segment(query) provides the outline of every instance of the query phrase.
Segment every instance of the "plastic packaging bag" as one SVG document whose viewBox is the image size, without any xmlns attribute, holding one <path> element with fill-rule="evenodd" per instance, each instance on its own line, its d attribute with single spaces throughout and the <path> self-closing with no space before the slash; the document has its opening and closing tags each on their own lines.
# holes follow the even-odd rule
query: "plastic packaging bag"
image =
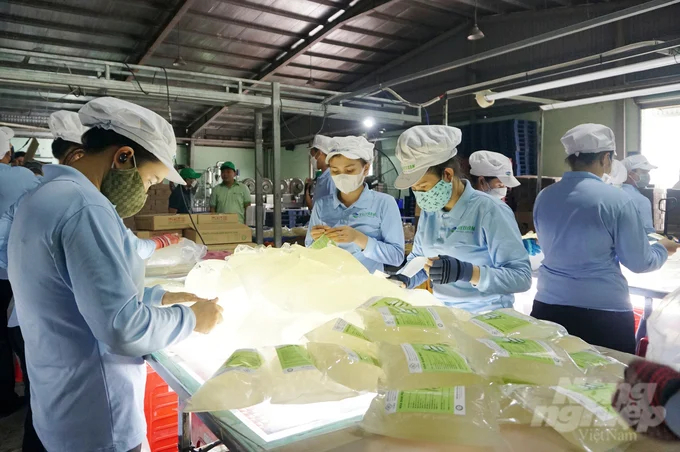
<svg viewBox="0 0 680 452">
<path fill-rule="evenodd" d="M 378 360 L 372 353 L 353 350 L 339 345 L 333 344 L 312 342 L 307 344 L 307 349 L 317 369 L 332 380 L 358 392 L 377 392 L 378 380 L 384 375 Z"/>
<path fill-rule="evenodd" d="M 311 342 L 320 342 L 341 345 L 347 348 L 363 353 L 369 353 L 374 355 L 378 353 L 378 349 L 376 345 L 370 341 L 363 330 L 348 322 L 342 319 L 334 319 L 307 333 L 304 337 Z"/>
<path fill-rule="evenodd" d="M 611 406 L 611 401 L 616 389 L 616 383 L 593 383 L 591 384 L 572 384 L 552 387 L 542 386 L 510 385 L 500 388 L 504 395 L 517 401 L 532 414 L 530 425 L 538 427 L 542 425 L 549 425 L 572 444 L 583 450 L 590 452 L 602 452 L 621 449 L 617 448 L 637 439 L 636 435 Z"/>
<path fill-rule="evenodd" d="M 456 386 L 458 387 L 401 391 L 389 391 L 381 393 L 374 399 L 363 419 L 362 426 L 367 432 L 398 438 L 432 442 L 438 442 L 483 447 L 493 447 L 498 445 L 500 441 L 499 429 L 495 419 L 498 408 L 496 397 L 492 396 L 488 387 L 482 386 Z"/>
<path fill-rule="evenodd" d="M 312 359 L 305 347 L 300 345 L 283 345 L 275 347 L 269 366 L 271 398 L 271 404 L 300 404 L 340 400 L 357 395 L 356 392 L 327 378 L 316 368 Z"/>
<path fill-rule="evenodd" d="M 649 343 L 646 355 L 647 359 L 670 366 L 680 371 L 680 288 L 666 297 L 656 309 L 652 313 L 647 322 L 647 328 Z"/>
<path fill-rule="evenodd" d="M 545 339 L 568 334 L 566 329 L 560 325 L 550 322 L 542 321 L 523 314 L 510 308 L 511 309 L 501 309 L 472 317 L 469 322 L 461 323 L 461 329 L 468 335 L 475 338 L 498 337 L 517 337 L 537 339 Z"/>
<path fill-rule="evenodd" d="M 428 344 L 453 341 L 450 330 L 458 325 L 458 321 L 454 313 L 448 308 L 440 306 L 418 307 L 394 304 L 384 306 L 358 309 L 357 312 L 362 318 L 367 336 L 374 342 L 383 342 L 392 344 L 411 343 L 424 343 Z"/>
<path fill-rule="evenodd" d="M 266 366 L 264 366 L 264 359 L 258 351 L 253 349 L 241 349 L 234 352 L 211 378 L 204 383 L 188 401 L 185 411 L 192 412 L 219 411 L 243 408 L 261 403 L 267 398 L 267 383 Z"/>
<path fill-rule="evenodd" d="M 152 267 L 169 267 L 183 265 L 187 265 L 194 266 L 207 252 L 207 246 L 197 244 L 189 239 L 181 238 L 178 244 L 169 246 L 155 251 L 153 255 L 148 259 L 146 264 L 147 268 Z"/>
<path fill-rule="evenodd" d="M 385 374 L 384 384 L 385 388 L 390 390 L 399 389 L 403 390 L 472 385 L 485 383 L 484 379 L 472 369 L 464 355 L 453 346 L 445 344 L 411 344 L 406 343 L 398 345 L 382 344 L 380 348 L 380 358 Z"/>
<path fill-rule="evenodd" d="M 606 381 L 615 382 L 621 380 L 624 376 L 626 365 L 613 358 L 604 355 L 588 343 L 575 336 L 568 335 L 557 339 L 553 341 L 554 344 L 566 351 L 571 359 L 579 369 L 589 377 L 594 377 Z"/>
<path fill-rule="evenodd" d="M 576 377 L 583 376 L 576 366 L 564 351 L 545 341 L 515 338 L 494 338 L 466 340 L 457 336 L 459 348 L 469 357 L 473 366 L 480 371 L 488 378 L 498 380 L 507 383 L 522 383 L 542 385 L 555 385 L 564 377 Z"/>
</svg>

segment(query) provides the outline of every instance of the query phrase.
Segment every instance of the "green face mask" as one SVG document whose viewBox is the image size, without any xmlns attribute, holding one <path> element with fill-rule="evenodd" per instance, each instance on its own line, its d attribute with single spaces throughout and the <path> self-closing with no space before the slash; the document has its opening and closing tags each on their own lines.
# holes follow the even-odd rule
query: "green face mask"
<svg viewBox="0 0 680 452">
<path fill-rule="evenodd" d="M 117 212 L 121 218 L 126 218 L 131 217 L 138 213 L 146 203 L 147 195 L 143 181 L 135 165 L 135 168 L 129 169 L 118 169 L 112 168 L 102 181 L 101 188 L 101 192 L 115 207 Z"/>
</svg>

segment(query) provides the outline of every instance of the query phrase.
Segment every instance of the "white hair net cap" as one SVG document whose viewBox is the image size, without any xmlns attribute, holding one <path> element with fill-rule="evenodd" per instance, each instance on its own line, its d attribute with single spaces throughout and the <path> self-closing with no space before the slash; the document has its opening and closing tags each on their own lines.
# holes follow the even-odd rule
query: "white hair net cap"
<svg viewBox="0 0 680 452">
<path fill-rule="evenodd" d="M 502 154 L 484 150 L 473 152 L 469 158 L 470 170 L 470 174 L 474 176 L 495 177 L 499 179 L 505 186 L 511 188 L 519 186 L 520 182 L 514 177 L 511 160 Z"/>
<path fill-rule="evenodd" d="M 402 133 L 398 140 L 395 153 L 402 166 L 402 173 L 395 181 L 395 189 L 408 189 L 419 181 L 430 167 L 446 162 L 457 154 L 457 145 L 462 141 L 462 133 L 460 129 L 453 127 L 441 125 L 433 125 L 429 126 L 415 126 Z"/>
<path fill-rule="evenodd" d="M 649 163 L 648 159 L 644 156 L 640 154 L 636 154 L 625 158 L 623 162 L 628 173 L 629 172 L 638 169 L 649 171 L 656 169 L 658 167 Z"/>
<path fill-rule="evenodd" d="M 348 136 L 346 137 L 337 137 L 332 140 L 332 146 L 326 157 L 326 163 L 330 162 L 331 158 L 337 155 L 342 155 L 350 159 L 355 160 L 362 159 L 368 162 L 372 162 L 374 158 L 374 145 L 365 138 L 361 136 Z"/>
<path fill-rule="evenodd" d="M 310 149 L 314 148 L 318 149 L 325 154 L 328 154 L 333 146 L 333 138 L 328 137 L 323 135 L 316 135 L 313 140 L 309 148 Z"/>
<path fill-rule="evenodd" d="M 628 172 L 624 164 L 620 160 L 612 159 L 612 167 L 610 173 L 609 172 L 610 178 L 609 180 L 612 185 L 619 187 L 626 181 L 628 177 Z"/>
<path fill-rule="evenodd" d="M 609 151 L 616 153 L 616 147 L 614 133 L 610 128 L 599 124 L 581 124 L 568 131 L 561 139 L 563 145 L 567 154 L 579 156 L 582 153 L 597 153 Z"/>
<path fill-rule="evenodd" d="M 177 184 L 185 185 L 185 182 L 174 168 L 174 158 L 176 154 L 177 148 L 174 132 L 171 126 L 166 120 L 156 113 L 133 103 L 112 97 L 100 97 L 89 102 L 79 110 L 79 117 L 83 126 L 90 128 L 98 127 L 113 131 L 135 142 L 158 158 L 169 170 L 167 179 Z"/>
<path fill-rule="evenodd" d="M 14 132 L 11 128 L 7 127 L 0 127 L 0 158 L 4 156 L 10 149 L 11 145 L 10 141 L 14 136 Z"/>
<path fill-rule="evenodd" d="M 66 141 L 79 144 L 82 144 L 82 136 L 88 129 L 82 125 L 80 118 L 78 113 L 64 110 L 60 110 L 51 114 L 48 121 L 48 125 L 55 139 L 60 138 Z"/>
</svg>

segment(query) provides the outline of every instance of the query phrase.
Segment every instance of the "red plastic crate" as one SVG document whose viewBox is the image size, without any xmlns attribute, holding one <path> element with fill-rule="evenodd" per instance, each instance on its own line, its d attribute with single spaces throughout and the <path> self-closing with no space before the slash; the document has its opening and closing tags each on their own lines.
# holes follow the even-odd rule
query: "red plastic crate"
<svg viewBox="0 0 680 452">
<path fill-rule="evenodd" d="M 147 439 L 150 446 L 151 452 L 175 452 L 178 448 L 178 414 L 177 409 L 178 399 L 176 393 L 170 389 L 165 381 L 147 364 L 147 375 L 145 395 L 144 408 L 147 426 Z"/>
<path fill-rule="evenodd" d="M 635 331 L 636 333 L 638 329 L 642 319 L 644 315 L 644 308 L 642 307 L 634 307 L 633 311 L 634 315 L 635 323 Z"/>
</svg>

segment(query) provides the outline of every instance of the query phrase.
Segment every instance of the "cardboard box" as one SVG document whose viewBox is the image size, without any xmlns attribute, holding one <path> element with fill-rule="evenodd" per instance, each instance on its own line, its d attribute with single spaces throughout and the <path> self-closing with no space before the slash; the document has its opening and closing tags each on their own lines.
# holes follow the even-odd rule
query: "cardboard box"
<svg viewBox="0 0 680 452">
<path fill-rule="evenodd" d="M 237 222 L 235 223 L 216 223 L 200 224 L 196 224 L 195 228 L 193 224 L 188 228 L 193 229 L 198 229 L 199 232 L 203 233 L 220 232 L 220 231 L 233 229 L 240 226 L 246 226 L 242 224 Z M 194 220 L 196 223 L 196 216 L 194 216 Z"/>
<path fill-rule="evenodd" d="M 182 237 L 183 235 L 183 230 L 167 230 L 151 231 L 147 231 L 143 230 L 135 231 L 136 236 L 141 239 L 149 239 L 158 236 L 166 234 L 175 233 Z"/>
<path fill-rule="evenodd" d="M 188 214 L 157 214 L 155 215 L 139 215 L 135 217 L 135 222 L 138 230 L 142 230 L 161 231 L 183 229 L 192 227 L 192 224 Z"/>
<path fill-rule="evenodd" d="M 236 214 L 226 214 L 208 213 L 196 215 L 196 221 L 197 225 L 216 224 L 235 224 L 239 223 L 239 216 Z"/>
<path fill-rule="evenodd" d="M 201 232 L 201 236 L 203 237 L 203 242 L 195 230 L 191 229 L 185 229 L 183 236 L 195 242 L 210 245 L 241 243 L 248 243 L 252 242 L 252 232 L 250 228 L 244 225 L 234 225 L 233 227 L 227 228 L 217 231 L 205 232 Z"/>
<path fill-rule="evenodd" d="M 233 252 L 238 246 L 242 245 L 246 245 L 255 248 L 258 244 L 252 243 L 241 243 L 225 244 L 207 245 L 208 251 L 228 251 Z"/>
</svg>

